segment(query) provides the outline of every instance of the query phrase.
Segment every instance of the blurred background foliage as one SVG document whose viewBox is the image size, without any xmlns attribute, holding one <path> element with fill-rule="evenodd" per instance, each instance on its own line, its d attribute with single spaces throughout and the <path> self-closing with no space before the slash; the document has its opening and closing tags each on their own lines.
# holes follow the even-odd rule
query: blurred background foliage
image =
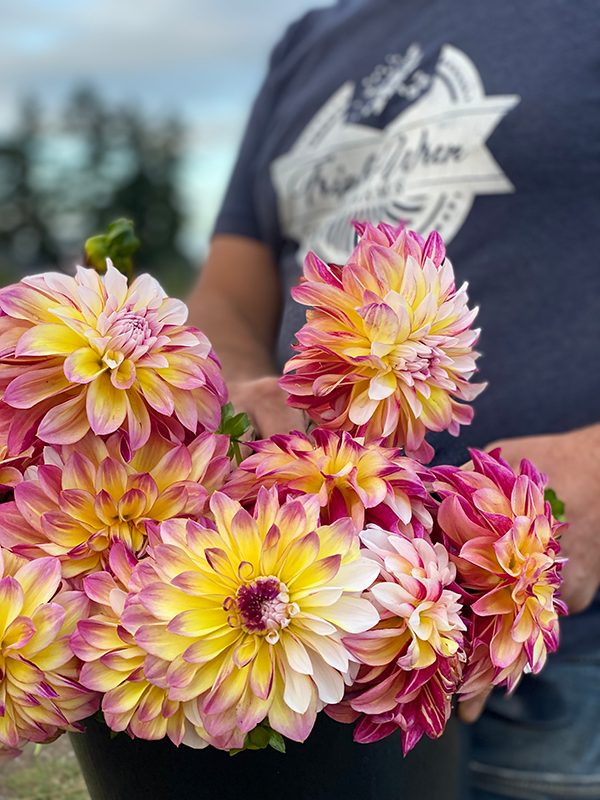
<svg viewBox="0 0 600 800">
<path fill-rule="evenodd" d="M 58 267 L 68 270 L 75 262 L 83 263 L 83 245 L 86 238 L 105 229 L 109 222 L 121 216 L 133 220 L 142 245 L 135 257 L 136 271 L 148 271 L 158 279 L 170 295 L 183 296 L 194 281 L 195 269 L 177 242 L 184 220 L 177 188 L 177 178 L 185 131 L 177 118 L 147 120 L 137 109 L 107 105 L 90 87 L 74 91 L 61 113 L 49 120 L 35 99 L 24 102 L 14 136 L 0 145 L 0 280 L 4 285 L 26 274 Z"/>
</svg>

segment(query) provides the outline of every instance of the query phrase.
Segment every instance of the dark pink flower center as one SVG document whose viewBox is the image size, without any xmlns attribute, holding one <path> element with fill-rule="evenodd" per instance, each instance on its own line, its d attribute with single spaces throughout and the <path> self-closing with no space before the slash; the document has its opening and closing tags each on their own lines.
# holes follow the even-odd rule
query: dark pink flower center
<svg viewBox="0 0 600 800">
<path fill-rule="evenodd" d="M 289 603 L 289 595 L 287 587 L 274 576 L 260 577 L 248 584 L 241 585 L 237 591 L 235 603 L 240 624 L 248 633 L 266 634 L 277 641 L 279 629 L 289 626 L 290 618 L 297 613 L 297 605 Z"/>
</svg>

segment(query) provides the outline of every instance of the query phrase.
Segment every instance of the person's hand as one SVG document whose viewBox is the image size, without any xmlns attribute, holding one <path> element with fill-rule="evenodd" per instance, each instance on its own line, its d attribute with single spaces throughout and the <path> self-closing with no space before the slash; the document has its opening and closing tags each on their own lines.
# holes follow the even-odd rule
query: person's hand
<svg viewBox="0 0 600 800">
<path fill-rule="evenodd" d="M 561 570 L 564 580 L 561 590 L 562 598 L 573 613 L 584 610 L 592 601 L 600 583 L 600 424 L 583 429 L 561 434 L 517 438 L 497 441 L 484 448 L 488 451 L 500 446 L 502 457 L 517 471 L 522 458 L 530 460 L 538 470 L 547 474 L 549 486 L 565 504 L 565 517 L 570 526 L 561 537 L 561 548 L 568 561 Z M 461 720 L 468 723 L 475 722 L 482 712 L 492 687 L 488 688 L 475 697 L 459 702 L 458 715 Z"/>
<path fill-rule="evenodd" d="M 494 687 L 490 684 L 485 690 L 475 696 L 465 700 L 459 698 L 459 702 L 457 711 L 458 717 L 461 721 L 469 724 L 473 723 L 479 718 L 483 711 L 488 697 Z"/>
<path fill-rule="evenodd" d="M 301 410 L 290 407 L 286 403 L 287 393 L 278 386 L 278 376 L 268 376 L 260 379 L 232 382 L 228 386 L 230 399 L 236 412 L 246 412 L 251 419 L 257 438 L 267 438 L 274 434 L 287 434 L 293 430 L 305 432 L 307 428 L 307 417 Z"/>
</svg>

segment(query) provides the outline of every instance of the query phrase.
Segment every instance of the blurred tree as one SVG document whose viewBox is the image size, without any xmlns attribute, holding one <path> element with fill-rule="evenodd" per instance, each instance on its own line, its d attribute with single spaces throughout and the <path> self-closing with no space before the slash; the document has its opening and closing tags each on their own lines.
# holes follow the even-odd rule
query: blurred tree
<svg viewBox="0 0 600 800">
<path fill-rule="evenodd" d="M 57 245 L 40 212 L 40 197 L 33 188 L 31 178 L 31 162 L 28 155 L 33 137 L 38 127 L 38 109 L 32 101 L 23 105 L 21 123 L 15 141 L 0 144 L 0 283 L 4 285 L 20 278 L 25 274 L 52 263 L 56 263 L 60 255 Z"/>
<path fill-rule="evenodd" d="M 83 259 L 83 243 L 91 235 L 104 231 L 109 222 L 119 217 L 126 217 L 134 221 L 141 246 L 135 258 L 136 271 L 149 271 L 161 282 L 168 293 L 181 296 L 192 283 L 196 271 L 177 245 L 183 219 L 178 203 L 176 183 L 184 132 L 174 119 L 150 124 L 137 109 L 110 109 L 91 89 L 82 89 L 74 94 L 61 115 L 52 120 L 43 116 L 33 101 L 24 104 L 19 128 L 13 140 L 0 147 L 0 281 L 10 282 L 27 273 L 58 266 L 68 270 Z"/>
</svg>

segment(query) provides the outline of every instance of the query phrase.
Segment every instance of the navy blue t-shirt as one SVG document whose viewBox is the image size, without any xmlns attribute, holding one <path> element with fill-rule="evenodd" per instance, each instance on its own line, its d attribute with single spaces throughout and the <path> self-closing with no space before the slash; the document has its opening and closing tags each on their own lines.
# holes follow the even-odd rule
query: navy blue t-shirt
<svg viewBox="0 0 600 800">
<path fill-rule="evenodd" d="M 459 282 L 469 280 L 471 303 L 480 306 L 480 378 L 490 384 L 475 402 L 475 420 L 456 440 L 444 433 L 431 437 L 438 463 L 463 463 L 468 446 L 481 446 L 500 438 L 567 431 L 600 421 L 600 4 L 595 0 L 348 0 L 330 8 L 312 11 L 291 27 L 272 55 L 269 73 L 255 104 L 215 231 L 250 236 L 272 246 L 281 276 L 283 311 L 276 357 L 280 368 L 290 356 L 295 332 L 303 325 L 305 309 L 292 300 L 289 289 L 299 281 L 303 256 L 311 249 L 326 261 L 344 262 L 355 244 L 350 219 L 405 223 L 425 236 L 432 228 L 442 233 Z M 600 605 L 598 600 L 586 613 L 569 618 L 564 627 L 562 653 L 600 644 Z"/>
</svg>

